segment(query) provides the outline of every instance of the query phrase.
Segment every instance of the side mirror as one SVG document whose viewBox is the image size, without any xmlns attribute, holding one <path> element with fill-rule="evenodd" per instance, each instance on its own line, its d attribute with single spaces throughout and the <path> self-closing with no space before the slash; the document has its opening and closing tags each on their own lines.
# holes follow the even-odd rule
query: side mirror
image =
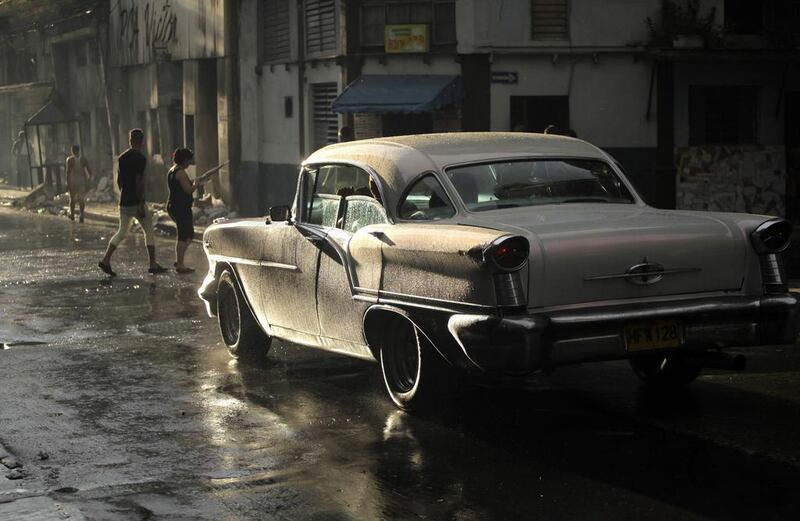
<svg viewBox="0 0 800 521">
<path fill-rule="evenodd" d="M 276 222 L 287 221 L 291 220 L 291 211 L 290 207 L 285 205 L 277 206 L 269 208 L 269 218 L 271 222 Z"/>
</svg>

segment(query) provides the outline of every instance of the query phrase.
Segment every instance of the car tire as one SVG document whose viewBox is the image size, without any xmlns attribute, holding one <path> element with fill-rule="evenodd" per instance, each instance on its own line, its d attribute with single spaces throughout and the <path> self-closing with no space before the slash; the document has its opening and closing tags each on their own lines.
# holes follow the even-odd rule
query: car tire
<svg viewBox="0 0 800 521">
<path fill-rule="evenodd" d="M 229 270 L 225 270 L 220 277 L 217 292 L 217 314 L 220 331 L 223 341 L 226 345 L 230 354 L 233 358 L 251 361 L 263 359 L 270 348 L 271 342 L 271 337 L 265 333 L 255 319 L 233 275 Z"/>
<path fill-rule="evenodd" d="M 658 388 L 674 388 L 690 384 L 698 377 L 702 369 L 702 365 L 695 361 L 689 360 L 679 355 L 647 355 L 630 359 L 631 366 L 636 374 L 646 385 Z"/>
<path fill-rule="evenodd" d="M 418 412 L 431 409 L 447 400 L 454 388 L 454 376 L 453 371 L 417 327 L 403 317 L 392 320 L 385 330 L 379 356 L 385 386 L 393 402 L 402 410 Z"/>
</svg>

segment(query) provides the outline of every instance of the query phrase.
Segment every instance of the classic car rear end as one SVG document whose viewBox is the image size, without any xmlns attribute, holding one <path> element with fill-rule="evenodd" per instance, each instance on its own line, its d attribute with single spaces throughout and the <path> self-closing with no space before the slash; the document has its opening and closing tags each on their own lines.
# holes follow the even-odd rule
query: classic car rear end
<svg viewBox="0 0 800 521">
<path fill-rule="evenodd" d="M 703 367 L 743 369 L 743 358 L 726 355 L 725 347 L 792 343 L 796 334 L 797 296 L 788 291 L 779 255 L 788 245 L 792 227 L 784 220 L 764 216 L 658 210 L 645 205 L 608 155 L 584 142 L 568 138 L 523 134 L 466 133 L 389 138 L 329 146 L 310 156 L 301 170 L 294 208 L 275 208 L 266 220 L 233 221 L 209 227 L 204 240 L 211 268 L 200 293 L 212 315 L 218 315 L 223 339 L 234 356 L 263 356 L 272 337 L 379 361 L 390 397 L 402 409 L 424 408 L 448 393 L 454 372 L 520 377 L 566 364 L 626 358 L 647 383 L 669 386 L 691 382 Z"/>
</svg>

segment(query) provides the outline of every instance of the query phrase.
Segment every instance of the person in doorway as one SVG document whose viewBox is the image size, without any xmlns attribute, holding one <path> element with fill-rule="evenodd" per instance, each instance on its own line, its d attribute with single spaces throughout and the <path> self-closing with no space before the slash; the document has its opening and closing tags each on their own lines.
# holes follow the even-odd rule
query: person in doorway
<svg viewBox="0 0 800 521">
<path fill-rule="evenodd" d="M 70 200 L 69 204 L 70 208 L 69 218 L 74 221 L 76 202 L 79 206 L 80 214 L 80 218 L 79 222 L 84 223 L 85 205 L 85 200 L 88 184 L 92 176 L 92 173 L 87 159 L 80 154 L 80 147 L 74 144 L 71 148 L 72 155 L 66 159 L 66 169 L 67 187 Z"/>
<path fill-rule="evenodd" d="M 110 264 L 111 258 L 114 252 L 126 236 L 134 219 L 138 221 L 144 232 L 149 259 L 149 273 L 154 274 L 162 273 L 167 270 L 156 262 L 152 215 L 145 202 L 145 178 L 146 158 L 142 151 L 144 140 L 143 130 L 136 128 L 129 132 L 129 148 L 119 156 L 117 182 L 120 191 L 119 214 L 119 228 L 115 235 L 111 238 L 104 256 L 98 263 L 98 267 L 105 273 L 111 276 L 117 276 Z"/>
<path fill-rule="evenodd" d="M 193 200 L 193 192 L 200 188 L 204 183 L 200 179 L 190 180 L 186 169 L 193 162 L 194 154 L 189 148 L 178 148 L 173 153 L 173 165 L 168 174 L 168 182 L 169 194 L 166 207 L 169 215 L 175 223 L 177 228 L 177 234 L 175 251 L 176 257 L 175 267 L 177 272 L 181 274 L 191 273 L 196 271 L 192 268 L 186 267 L 184 263 L 185 254 L 194 237 L 192 206 Z"/>
<path fill-rule="evenodd" d="M 344 126 L 339 129 L 338 134 L 338 142 L 349 142 L 354 140 L 354 132 L 351 126 Z"/>
<path fill-rule="evenodd" d="M 26 136 L 24 131 L 19 131 L 17 137 L 13 142 L 11 151 L 14 162 L 13 168 L 16 176 L 15 183 L 17 187 L 21 187 L 30 183 L 29 168 L 27 143 L 26 142 Z"/>
</svg>

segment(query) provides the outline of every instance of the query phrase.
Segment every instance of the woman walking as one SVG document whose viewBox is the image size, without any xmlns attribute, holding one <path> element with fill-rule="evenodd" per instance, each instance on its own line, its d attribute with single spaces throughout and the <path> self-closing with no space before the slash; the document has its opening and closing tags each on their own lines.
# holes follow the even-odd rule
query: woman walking
<svg viewBox="0 0 800 521">
<path fill-rule="evenodd" d="M 169 194 L 167 204 L 167 212 L 175 223 L 177 228 L 176 253 L 175 267 L 177 272 L 182 274 L 195 272 L 195 270 L 185 266 L 184 261 L 185 252 L 193 239 L 194 235 L 192 207 L 193 200 L 192 193 L 203 185 L 202 181 L 189 179 L 186 169 L 192 162 L 194 156 L 192 151 L 187 148 L 177 148 L 173 154 L 173 165 L 168 174 L 168 180 Z"/>
</svg>

